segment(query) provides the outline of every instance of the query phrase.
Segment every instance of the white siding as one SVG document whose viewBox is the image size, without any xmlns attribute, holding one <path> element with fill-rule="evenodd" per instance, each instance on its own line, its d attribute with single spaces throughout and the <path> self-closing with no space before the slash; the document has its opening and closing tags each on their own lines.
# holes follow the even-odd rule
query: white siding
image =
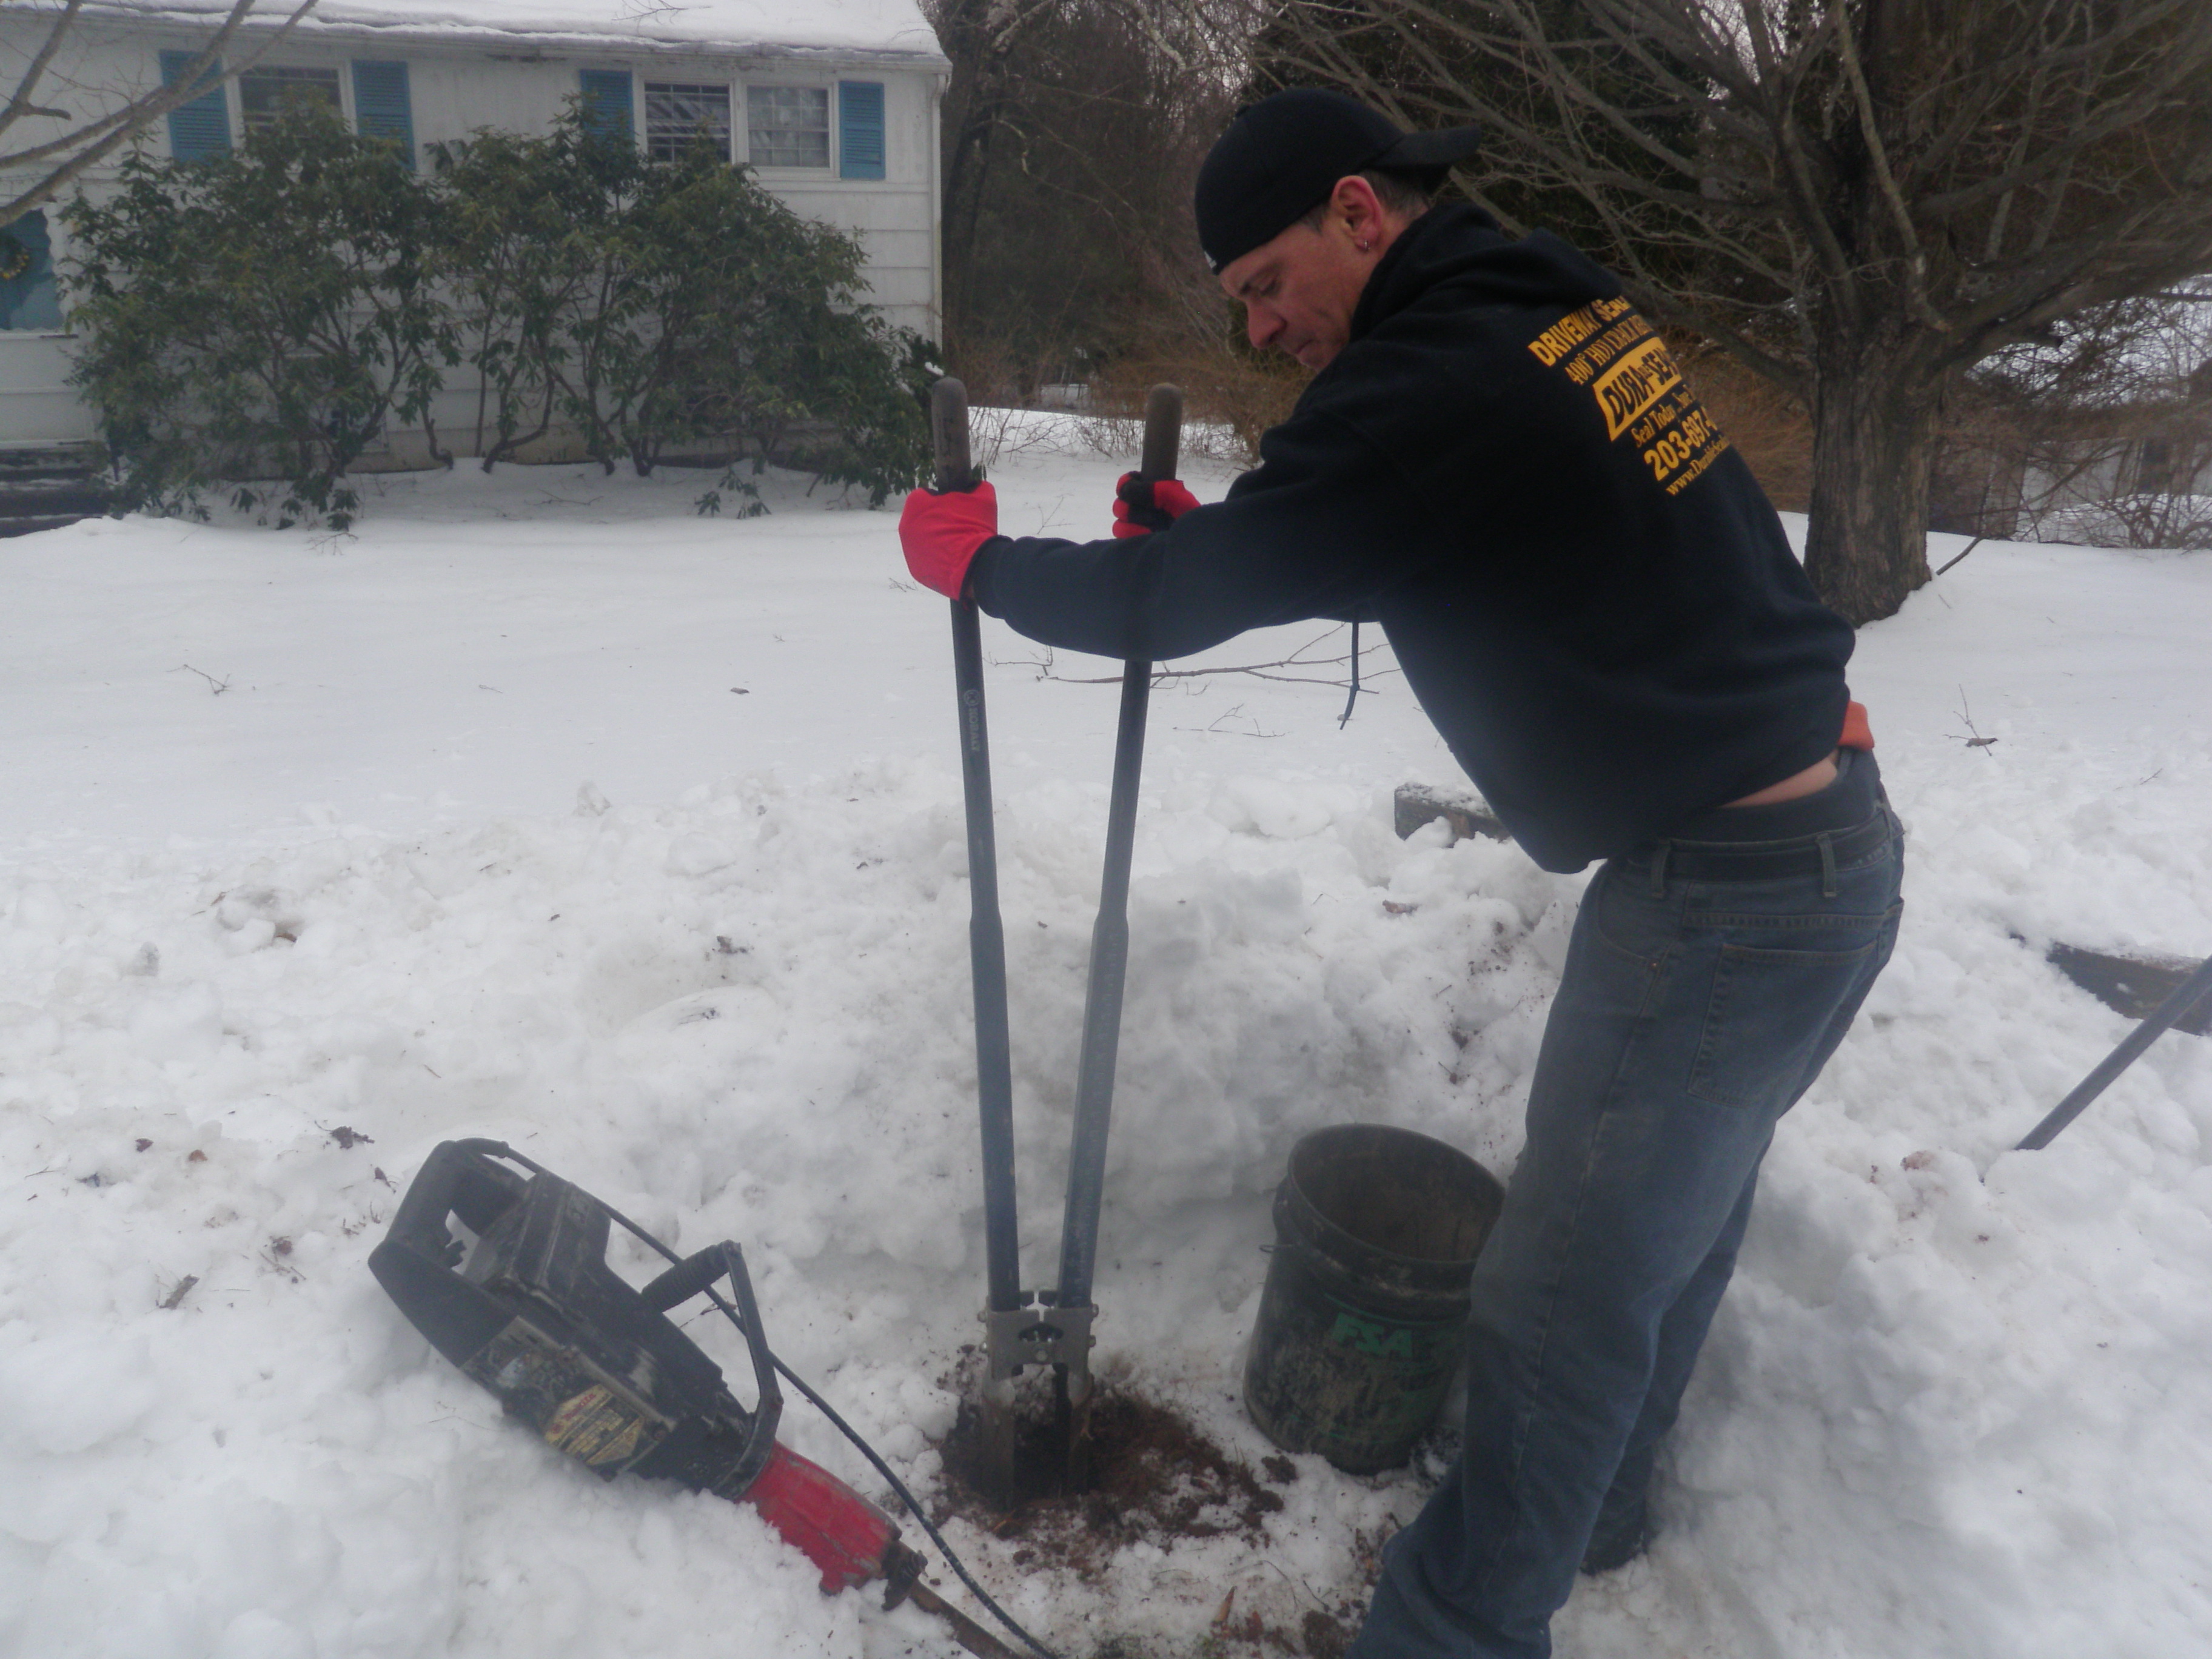
<svg viewBox="0 0 2212 1659">
<path fill-rule="evenodd" d="M 879 181 L 846 180 L 823 170 L 763 169 L 760 181 L 801 214 L 859 234 L 866 250 L 872 298 L 891 322 L 934 338 L 939 331 L 935 131 L 942 70 L 817 54 L 797 59 L 686 51 L 623 53 L 491 50 L 409 40 L 399 29 L 385 29 L 356 41 L 321 35 L 284 41 L 262 62 L 340 68 L 356 58 L 406 62 L 417 149 L 486 127 L 543 131 L 578 92 L 580 69 L 632 70 L 633 115 L 641 143 L 646 80 L 731 85 L 739 159 L 744 159 L 744 86 L 751 82 L 830 87 L 842 79 L 875 82 L 885 87 L 885 178 Z M 93 434 L 92 416 L 66 386 L 66 337 L 0 331 L 0 444 L 81 439 Z M 206 37 L 106 28 L 82 24 L 41 97 L 88 112 L 100 104 L 102 88 L 132 95 L 161 83 L 159 52 L 198 48 Z M 474 385 L 465 369 L 451 372 L 437 416 L 441 439 L 451 444 L 474 415 Z M 0 19 L 0 80 L 8 85 L 44 36 L 32 19 Z M 145 141 L 157 153 L 167 152 L 167 125 L 157 122 Z M 240 136 L 236 87 L 227 89 L 234 141 Z M 351 118 L 352 76 L 342 72 L 339 83 Z M 65 234 L 56 222 L 56 257 L 66 256 Z M 393 452 L 403 458 L 421 447 L 400 439 Z"/>
<path fill-rule="evenodd" d="M 99 436 L 94 413 L 66 380 L 72 364 L 67 336 L 0 330 L 0 445 L 88 441 Z"/>
</svg>

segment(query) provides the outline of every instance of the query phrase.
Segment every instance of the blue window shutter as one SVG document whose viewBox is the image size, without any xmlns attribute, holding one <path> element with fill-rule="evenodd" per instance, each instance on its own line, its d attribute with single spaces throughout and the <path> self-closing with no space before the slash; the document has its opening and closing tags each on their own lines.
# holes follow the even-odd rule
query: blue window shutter
<svg viewBox="0 0 2212 1659">
<path fill-rule="evenodd" d="M 411 172 L 416 167 L 408 66 L 404 62 L 356 61 L 352 64 L 356 130 L 362 137 L 395 141 L 404 164 Z"/>
<path fill-rule="evenodd" d="M 226 88 L 219 82 L 198 97 L 171 111 L 167 116 L 172 155 L 181 161 L 226 155 L 232 148 Z M 159 54 L 164 85 L 174 85 L 187 72 L 198 56 L 196 52 L 164 51 Z M 221 75 L 220 63 L 210 66 L 210 75 Z"/>
<path fill-rule="evenodd" d="M 886 137 L 884 84 L 876 82 L 839 82 L 840 177 L 854 179 L 884 179 L 886 175 Z"/>
<path fill-rule="evenodd" d="M 634 133 L 632 76 L 629 70 L 580 70 L 583 118 L 587 130 L 599 136 L 629 137 Z"/>
</svg>

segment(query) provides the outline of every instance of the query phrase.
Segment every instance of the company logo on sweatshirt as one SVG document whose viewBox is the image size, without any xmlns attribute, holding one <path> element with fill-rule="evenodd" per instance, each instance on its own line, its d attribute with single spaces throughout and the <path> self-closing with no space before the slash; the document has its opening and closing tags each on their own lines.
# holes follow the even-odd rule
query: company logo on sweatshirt
<svg viewBox="0 0 2212 1659">
<path fill-rule="evenodd" d="M 1662 396 L 1680 384 L 1680 377 L 1662 341 L 1652 337 L 1636 346 L 1593 382 L 1593 389 L 1607 424 L 1607 438 L 1617 439 L 1637 417 L 1652 407 Z"/>
<path fill-rule="evenodd" d="M 1625 298 L 1595 301 L 1565 316 L 1528 343 L 1529 351 L 1546 367 L 1559 368 L 1573 384 L 1590 389 L 1611 441 L 1632 443 L 1656 483 L 1672 495 L 1687 486 L 1729 447 L 1729 441 L 1689 391 L 1664 343 Z"/>
</svg>

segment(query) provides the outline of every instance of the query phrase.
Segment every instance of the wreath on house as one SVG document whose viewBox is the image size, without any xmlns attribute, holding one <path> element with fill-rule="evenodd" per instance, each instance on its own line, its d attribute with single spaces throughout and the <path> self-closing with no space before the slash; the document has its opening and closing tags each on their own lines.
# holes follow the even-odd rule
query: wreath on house
<svg viewBox="0 0 2212 1659">
<path fill-rule="evenodd" d="M 9 232 L 0 231 L 0 281 L 12 281 L 29 270 L 35 258 L 34 250 Z"/>
</svg>

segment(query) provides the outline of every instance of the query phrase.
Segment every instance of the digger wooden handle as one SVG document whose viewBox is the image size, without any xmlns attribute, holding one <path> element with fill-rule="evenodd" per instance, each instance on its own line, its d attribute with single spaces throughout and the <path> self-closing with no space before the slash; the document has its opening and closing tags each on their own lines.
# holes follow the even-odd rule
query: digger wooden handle
<svg viewBox="0 0 2212 1659">
<path fill-rule="evenodd" d="M 975 483 L 970 452 L 966 394 L 963 382 L 951 376 L 938 380 L 932 390 L 930 416 L 935 464 L 933 487 L 941 491 L 968 489 Z"/>
<path fill-rule="evenodd" d="M 1147 397 L 1139 476 L 1148 482 L 1176 478 L 1179 462 L 1179 447 L 1183 411 L 1183 393 L 1179 386 L 1164 383 L 1152 386 Z"/>
</svg>

